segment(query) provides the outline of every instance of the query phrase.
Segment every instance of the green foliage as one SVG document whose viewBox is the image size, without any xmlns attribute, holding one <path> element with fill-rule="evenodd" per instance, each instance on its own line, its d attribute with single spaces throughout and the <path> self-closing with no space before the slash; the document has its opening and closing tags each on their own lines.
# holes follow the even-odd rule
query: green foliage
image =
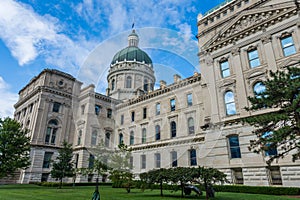
<svg viewBox="0 0 300 200">
<path fill-rule="evenodd" d="M 124 187 L 129 194 L 131 192 L 130 191 L 134 184 L 133 179 L 133 175 L 131 172 L 130 160 L 131 154 L 131 149 L 128 148 L 125 144 L 121 144 L 120 146 L 119 144 L 119 150 L 114 152 L 111 156 L 110 159 L 110 170 L 111 168 L 110 175 L 110 179 L 111 179 L 113 183 L 113 187 Z"/>
<path fill-rule="evenodd" d="M 75 169 L 74 171 L 72 159 L 73 155 L 72 145 L 67 143 L 65 140 L 63 143 L 63 149 L 62 147 L 59 151 L 59 154 L 57 158 L 58 161 L 57 162 L 53 162 L 53 167 L 51 171 L 51 176 L 60 180 L 60 187 L 58 188 L 61 188 L 62 184 L 62 179 L 65 177 L 73 177 L 74 175 Z"/>
<path fill-rule="evenodd" d="M 181 196 L 183 196 L 185 186 L 191 183 L 197 183 L 203 186 L 207 191 L 212 185 L 217 184 L 221 184 L 227 182 L 225 174 L 216 169 L 212 168 L 198 167 L 199 168 L 182 167 L 172 168 L 166 169 L 162 168 L 160 169 L 152 170 L 148 172 L 140 174 L 141 183 L 139 184 L 144 188 L 149 187 L 159 189 L 161 190 L 161 196 L 163 196 L 163 189 L 167 187 L 168 188 L 177 191 L 175 190 L 181 189 Z M 167 183 L 172 183 L 172 185 L 166 184 Z"/>
<path fill-rule="evenodd" d="M 294 68 L 289 68 L 285 71 L 270 72 L 270 78 L 263 82 L 266 87 L 265 91 L 252 97 L 247 97 L 251 103 L 251 107 L 245 108 L 248 111 L 266 110 L 271 109 L 272 112 L 267 112 L 260 115 L 254 115 L 243 120 L 245 122 L 257 128 L 254 132 L 257 136 L 257 139 L 250 141 L 249 150 L 258 153 L 264 152 L 276 148 L 280 148 L 280 153 L 275 155 L 271 155 L 267 163 L 271 164 L 273 160 L 283 157 L 292 152 L 293 157 L 293 161 L 300 158 L 300 94 L 300 68 Z M 272 133 L 267 136 L 266 133 Z"/>
<path fill-rule="evenodd" d="M 19 169 L 24 169 L 30 165 L 29 157 L 30 147 L 30 138 L 26 136 L 29 130 L 22 129 L 21 125 L 16 121 L 10 118 L 5 118 L 4 120 L 0 119 L 0 178 L 7 177 L 12 175 Z"/>
</svg>

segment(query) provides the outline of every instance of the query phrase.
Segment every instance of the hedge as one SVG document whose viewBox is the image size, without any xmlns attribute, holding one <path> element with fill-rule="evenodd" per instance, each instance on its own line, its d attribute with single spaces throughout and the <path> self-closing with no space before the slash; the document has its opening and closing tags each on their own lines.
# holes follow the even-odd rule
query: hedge
<svg viewBox="0 0 300 200">
<path fill-rule="evenodd" d="M 60 182 L 34 182 L 30 184 L 40 185 L 38 186 L 53 187 L 59 187 Z M 94 186 L 97 184 L 94 182 L 87 182 L 83 183 L 75 183 L 75 186 Z M 98 184 L 101 186 L 112 186 L 112 183 L 108 182 L 99 182 Z M 63 183 L 63 186 L 73 186 L 73 183 Z"/>
<path fill-rule="evenodd" d="M 278 195 L 299 195 L 300 193 L 300 188 L 290 187 L 282 187 L 262 186 L 255 186 L 235 185 L 216 185 L 214 186 L 213 186 L 216 192 L 225 192 L 244 193 L 259 194 Z"/>
</svg>

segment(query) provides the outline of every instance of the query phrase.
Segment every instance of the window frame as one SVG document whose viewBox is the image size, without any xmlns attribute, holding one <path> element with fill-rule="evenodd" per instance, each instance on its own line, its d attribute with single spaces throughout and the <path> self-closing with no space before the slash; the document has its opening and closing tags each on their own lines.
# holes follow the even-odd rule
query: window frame
<svg viewBox="0 0 300 200">
<path fill-rule="evenodd" d="M 132 88 L 132 77 L 131 76 L 127 76 L 126 79 L 126 83 L 125 87 L 128 88 Z"/>
<path fill-rule="evenodd" d="M 147 132 L 146 128 L 142 128 L 142 138 L 141 143 L 144 144 L 146 143 Z"/>
<path fill-rule="evenodd" d="M 293 55 L 297 53 L 297 49 L 296 49 L 294 40 L 292 36 L 292 34 L 289 34 L 280 38 L 281 48 L 282 48 L 283 56 L 286 57 Z M 286 39 L 291 39 L 292 43 L 289 45 L 285 46 L 283 42 L 284 40 L 288 40 Z M 291 53 L 286 53 L 288 52 L 284 50 L 288 49 L 292 47 L 293 48 L 293 52 Z"/>
<path fill-rule="evenodd" d="M 239 140 L 239 136 L 237 135 L 232 135 L 228 136 L 229 154 L 230 158 L 231 159 L 240 159 L 242 156 L 240 148 Z M 236 143 L 234 146 L 233 140 L 232 142 L 231 138 L 236 138 Z"/>
<path fill-rule="evenodd" d="M 230 116 L 238 114 L 237 113 L 237 111 L 235 101 L 235 95 L 233 91 L 231 90 L 227 90 L 226 92 L 225 90 L 224 96 L 224 100 L 225 110 L 226 116 Z M 232 97 L 233 97 L 231 101 L 227 101 L 227 100 L 226 96 L 230 93 L 232 93 Z M 229 111 L 232 111 L 228 108 L 232 105 L 234 105 L 234 113 L 230 113 Z"/>
<path fill-rule="evenodd" d="M 173 98 L 171 99 L 170 100 L 170 110 L 171 112 L 176 110 L 176 100 L 177 99 Z"/>
<path fill-rule="evenodd" d="M 52 112 L 54 112 L 59 113 L 60 111 L 60 109 L 62 105 L 60 102 L 53 102 Z"/>
<path fill-rule="evenodd" d="M 189 152 L 189 156 L 190 166 L 197 166 L 197 153 L 196 149 L 190 149 Z"/>
<path fill-rule="evenodd" d="M 130 136 L 129 145 L 134 145 L 134 138 L 135 140 L 134 135 L 134 131 L 132 131 L 134 130 L 130 131 Z"/>
<path fill-rule="evenodd" d="M 160 115 L 161 109 L 161 104 L 160 103 L 156 103 L 156 115 Z"/>
<path fill-rule="evenodd" d="M 175 121 L 171 121 L 170 124 L 170 128 L 171 138 L 175 138 L 177 133 L 177 125 Z"/>
<path fill-rule="evenodd" d="M 193 97 L 192 93 L 188 93 L 190 94 L 187 94 L 187 105 L 188 107 L 193 105 Z"/>
<path fill-rule="evenodd" d="M 223 60 L 219 62 L 220 70 L 222 79 L 223 78 L 225 78 L 230 76 L 231 75 L 230 71 L 230 67 L 228 59 L 224 60 Z M 223 68 L 224 63 L 225 64 L 227 64 L 227 67 L 225 68 Z M 224 73 L 228 72 L 228 74 L 226 74 Z"/>
<path fill-rule="evenodd" d="M 160 125 L 155 125 L 155 140 L 158 141 L 161 139 L 161 130 Z"/>
<path fill-rule="evenodd" d="M 141 169 L 146 169 L 146 155 L 144 154 L 142 155 L 141 156 Z"/>
<path fill-rule="evenodd" d="M 155 153 L 154 155 L 155 159 L 154 164 L 155 162 L 155 168 L 161 168 L 161 154 L 159 153 Z"/>
<path fill-rule="evenodd" d="M 255 68 L 261 65 L 259 57 L 259 53 L 257 48 L 252 48 L 254 49 L 251 49 L 247 51 L 248 61 L 249 65 L 251 69 Z M 251 58 L 251 54 L 253 53 L 256 52 L 257 57 L 255 57 Z"/>
</svg>

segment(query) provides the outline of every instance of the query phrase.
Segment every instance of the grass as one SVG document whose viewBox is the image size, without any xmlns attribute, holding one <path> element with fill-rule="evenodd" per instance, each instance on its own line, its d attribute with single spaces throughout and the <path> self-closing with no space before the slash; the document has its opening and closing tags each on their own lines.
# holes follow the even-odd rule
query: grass
<svg viewBox="0 0 300 200">
<path fill-rule="evenodd" d="M 80 200 L 91 199 L 95 188 L 96 187 L 90 186 L 66 187 L 62 189 L 52 188 L 33 185 L 0 185 L 0 200 L 67 200 Z M 124 189 L 116 189 L 109 186 L 101 186 L 100 188 L 101 200 L 122 200 L 126 199 L 135 200 L 176 200 L 181 199 L 181 191 L 174 192 L 168 191 L 164 191 L 164 197 L 159 197 L 160 191 L 158 190 L 147 190 L 143 192 L 138 189 L 133 189 L 131 193 L 128 194 Z M 294 199 L 290 198 L 281 196 L 261 195 L 253 194 L 231 193 L 227 193 L 221 192 L 216 194 L 215 200 L 279 200 L 283 200 Z M 205 196 L 197 197 L 195 195 L 191 195 L 186 197 L 185 199 L 205 199 Z"/>
</svg>

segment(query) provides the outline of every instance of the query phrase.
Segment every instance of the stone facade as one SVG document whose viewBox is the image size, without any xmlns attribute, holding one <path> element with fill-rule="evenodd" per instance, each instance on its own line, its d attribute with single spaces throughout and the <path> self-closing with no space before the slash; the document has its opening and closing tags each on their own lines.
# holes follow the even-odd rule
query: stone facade
<svg viewBox="0 0 300 200">
<path fill-rule="evenodd" d="M 31 166 L 21 173 L 19 181 L 23 183 L 45 181 L 54 181 L 49 174 L 50 169 L 48 160 L 55 159 L 63 139 L 74 145 L 74 159 L 77 168 L 89 167 L 90 150 L 102 141 L 108 149 L 114 150 L 121 141 L 133 149 L 131 161 L 135 175 L 155 168 L 198 165 L 218 168 L 225 173 L 232 183 L 250 185 L 271 185 L 300 186 L 300 161 L 292 162 L 289 156 L 267 167 L 266 162 L 268 156 L 253 153 L 248 150 L 249 141 L 255 137 L 252 133 L 253 128 L 238 123 L 239 118 L 271 111 L 246 112 L 243 108 L 250 105 L 246 97 L 253 95 L 253 86 L 267 78 L 269 70 L 275 71 L 293 65 L 300 66 L 299 8 L 297 1 L 277 0 L 232 0 L 198 18 L 199 59 L 201 74 L 196 73 L 182 80 L 178 75 L 174 75 L 174 83 L 167 85 L 164 81 L 160 81 L 160 89 L 153 90 L 155 80 L 152 62 L 138 47 L 138 35 L 134 32 L 129 35 L 129 46 L 127 50 L 134 50 L 139 57 L 127 54 L 122 61 L 118 53 L 114 58 L 107 78 L 108 82 L 107 94 L 103 95 L 95 92 L 95 85 L 90 85 L 83 88 L 81 83 L 70 75 L 56 70 L 44 70 L 19 92 L 20 99 L 15 105 L 15 118 L 30 130 L 31 144 Z M 93 176 L 76 176 L 76 182 L 95 181 Z"/>
</svg>

